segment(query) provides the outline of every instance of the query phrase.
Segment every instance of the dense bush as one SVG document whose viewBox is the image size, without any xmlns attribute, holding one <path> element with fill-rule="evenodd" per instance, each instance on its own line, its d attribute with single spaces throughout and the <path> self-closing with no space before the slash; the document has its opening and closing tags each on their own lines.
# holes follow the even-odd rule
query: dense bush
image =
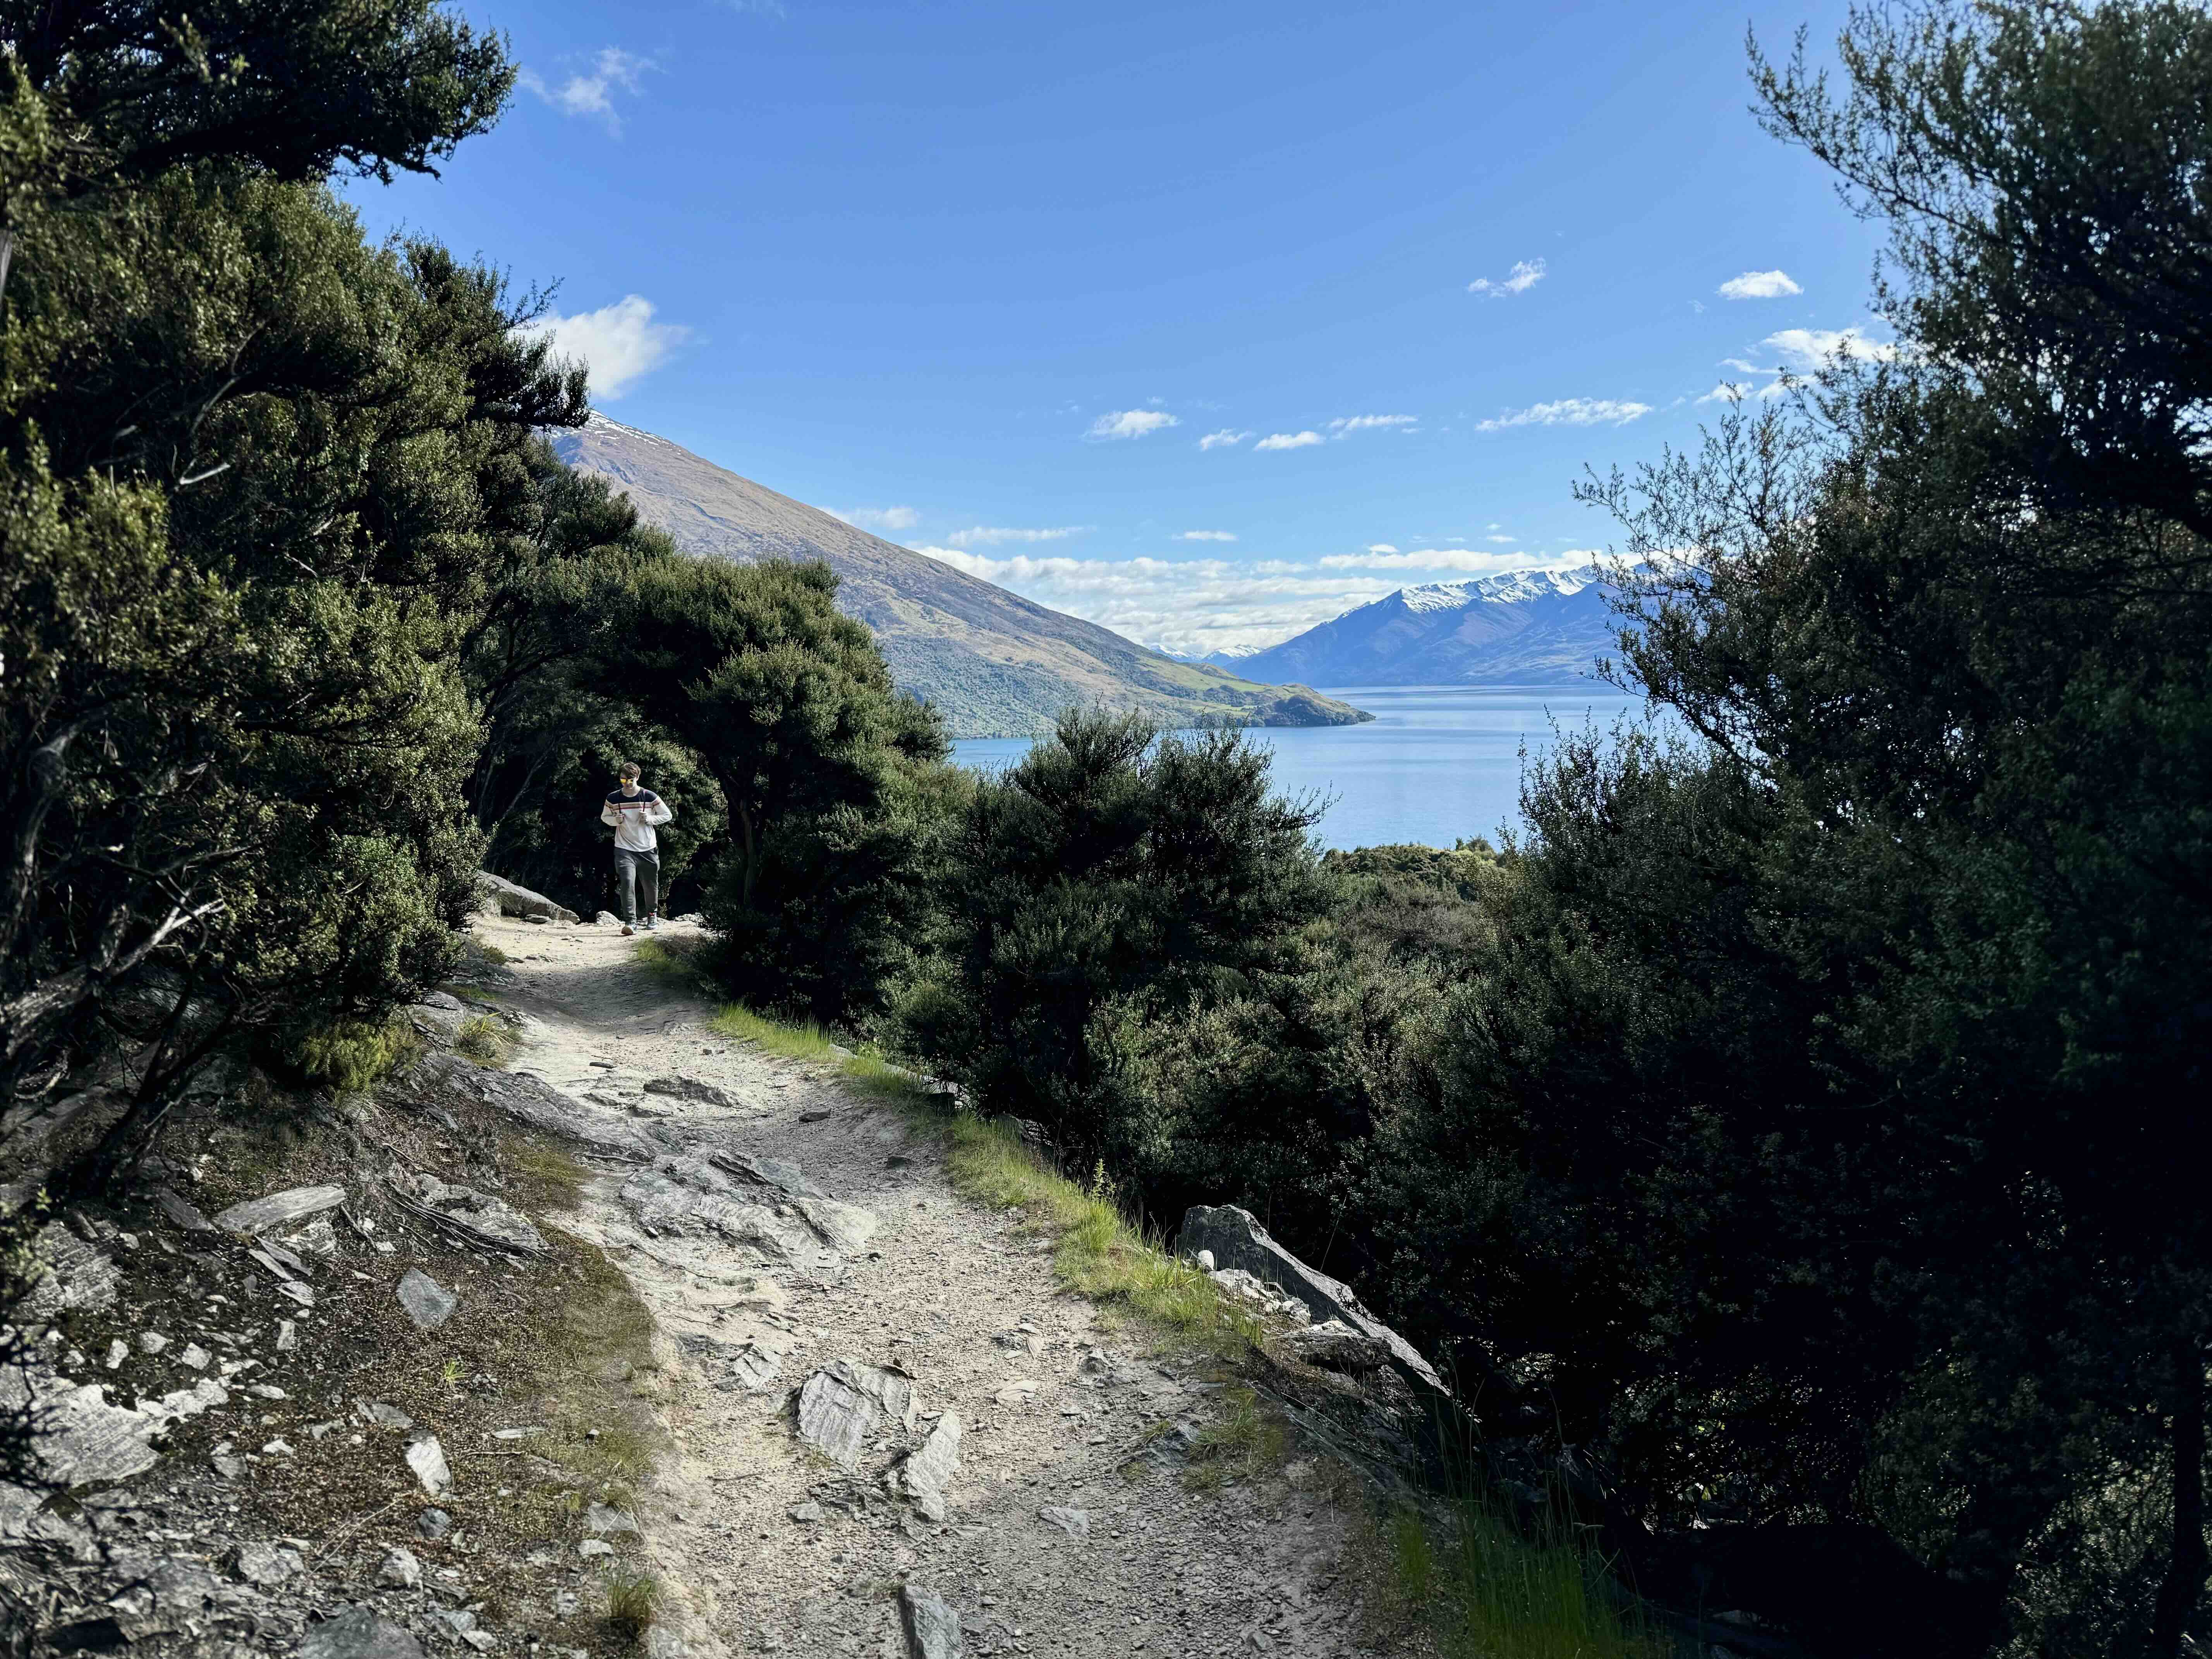
<svg viewBox="0 0 2212 1659">
<path fill-rule="evenodd" d="M 6 325 L 0 364 L 1 565 L 1 816 L 15 851 L 0 908 L 0 1085 L 35 1101 L 122 1041 L 137 1056 L 97 1176 L 130 1153 L 209 1050 L 240 1042 L 286 1052 L 318 1025 L 371 1018 L 444 969 L 478 842 L 458 799 L 477 730 L 454 659 L 487 564 L 530 514 L 516 463 L 534 428 L 581 418 L 582 380 L 513 335 L 518 315 L 497 277 L 424 245 L 375 250 L 317 180 L 330 164 L 422 167 L 497 107 L 511 76 L 498 52 L 423 5 L 223 9 L 227 70 L 211 83 L 191 29 L 136 28 L 118 14 L 41 14 L 5 58 Z M 302 82 L 293 57 L 307 43 L 331 53 Z"/>
<path fill-rule="evenodd" d="M 945 836 L 937 891 L 942 932 L 897 1006 L 899 1042 L 939 1075 L 959 1082 L 993 1109 L 1041 1122 L 1071 1150 L 1141 1169 L 1153 1157 L 1162 1130 L 1132 1069 L 1133 1047 L 1147 1023 L 1195 1009 L 1284 961 L 1300 927 L 1326 908 L 1330 890 L 1306 836 L 1316 812 L 1269 794 L 1265 754 L 1233 732 L 1164 738 L 1140 717 L 1069 714 L 1015 767 L 976 786 Z"/>
</svg>

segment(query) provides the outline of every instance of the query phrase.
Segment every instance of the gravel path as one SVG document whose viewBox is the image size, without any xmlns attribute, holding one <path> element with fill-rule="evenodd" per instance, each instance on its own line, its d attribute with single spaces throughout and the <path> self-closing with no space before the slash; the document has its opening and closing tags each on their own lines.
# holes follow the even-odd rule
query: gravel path
<svg viewBox="0 0 2212 1659">
<path fill-rule="evenodd" d="M 1206 1367 L 1100 1319 L 1097 1307 L 1054 1286 L 1048 1248 L 952 1192 L 936 1139 L 814 1067 L 772 1057 L 710 1029 L 711 1007 L 638 966 L 616 928 L 544 927 L 489 918 L 477 924 L 522 981 L 510 1004 L 531 1017 L 514 1066 L 627 1120 L 662 1151 L 652 1166 L 602 1173 L 576 1217 L 554 1219 L 608 1249 L 656 1316 L 662 1363 L 684 1377 L 666 1414 L 674 1447 L 641 1512 L 653 1554 L 682 1589 L 672 1624 L 695 1653 L 906 1656 L 927 1607 L 901 1604 L 899 1585 L 939 1598 L 957 1618 L 961 1641 L 931 1654 L 1364 1656 L 1361 1617 L 1338 1571 L 1348 1527 L 1330 1472 L 1309 1457 L 1215 1492 L 1191 1489 L 1174 1449 L 1218 1405 Z M 849 1471 L 799 1438 L 788 1395 L 819 1368 L 842 1360 L 896 1408 L 902 1376 L 917 1396 L 909 1425 L 894 1410 L 865 1422 Z M 957 1466 L 941 1486 L 930 1478 L 957 1434 Z M 932 1449 L 908 1480 L 900 1461 L 927 1443 Z"/>
</svg>

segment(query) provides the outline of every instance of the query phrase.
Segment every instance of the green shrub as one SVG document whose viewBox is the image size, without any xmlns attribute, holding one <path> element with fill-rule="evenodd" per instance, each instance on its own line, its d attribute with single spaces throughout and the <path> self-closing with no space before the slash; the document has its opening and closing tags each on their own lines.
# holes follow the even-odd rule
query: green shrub
<svg viewBox="0 0 2212 1659">
<path fill-rule="evenodd" d="M 291 1055 L 298 1070 L 308 1082 L 327 1085 L 341 1093 L 366 1091 L 422 1052 L 422 1042 L 403 1018 L 395 1017 L 381 1022 L 349 1020 L 337 1022 L 298 1038 Z"/>
</svg>

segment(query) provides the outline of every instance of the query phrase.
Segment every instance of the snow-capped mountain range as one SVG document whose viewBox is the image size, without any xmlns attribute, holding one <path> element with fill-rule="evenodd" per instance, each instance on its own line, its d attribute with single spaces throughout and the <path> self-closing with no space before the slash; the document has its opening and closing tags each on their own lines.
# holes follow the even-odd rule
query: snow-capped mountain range
<svg viewBox="0 0 2212 1659">
<path fill-rule="evenodd" d="M 1255 678 L 1334 686 L 1439 684 L 1553 684 L 1592 678 L 1598 657 L 1613 653 L 1617 617 L 1609 605 L 1610 587 L 1593 566 L 1571 570 L 1533 570 L 1404 588 L 1258 653 L 1210 659 Z"/>
</svg>

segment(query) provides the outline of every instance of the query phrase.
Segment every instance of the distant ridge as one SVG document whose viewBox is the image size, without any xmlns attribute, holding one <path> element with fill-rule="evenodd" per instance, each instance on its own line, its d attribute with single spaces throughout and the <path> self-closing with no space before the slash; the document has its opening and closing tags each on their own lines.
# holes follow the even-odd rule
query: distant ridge
<svg viewBox="0 0 2212 1659">
<path fill-rule="evenodd" d="M 1211 664 L 1179 662 L 1140 647 L 1102 627 L 1049 610 L 717 466 L 661 437 L 593 414 L 586 428 L 552 434 L 553 447 L 571 467 L 602 475 L 629 495 L 644 520 L 666 531 L 684 551 L 746 562 L 773 557 L 824 560 L 840 576 L 839 606 L 872 629 L 899 686 L 934 703 L 955 737 L 1029 736 L 1046 727 L 1060 712 L 1076 705 L 1138 709 L 1174 725 L 1330 726 L 1366 720 L 1372 716 L 1302 685 L 1261 684 Z"/>
<path fill-rule="evenodd" d="M 1595 678 L 1596 659 L 1613 651 L 1618 619 L 1608 601 L 1613 591 L 1593 566 L 1574 570 L 1526 571 L 1404 588 L 1262 651 L 1235 658 L 1236 672 L 1256 678 L 1287 678 L 1335 686 L 1491 684 L 1535 685 L 1572 683 Z"/>
</svg>

